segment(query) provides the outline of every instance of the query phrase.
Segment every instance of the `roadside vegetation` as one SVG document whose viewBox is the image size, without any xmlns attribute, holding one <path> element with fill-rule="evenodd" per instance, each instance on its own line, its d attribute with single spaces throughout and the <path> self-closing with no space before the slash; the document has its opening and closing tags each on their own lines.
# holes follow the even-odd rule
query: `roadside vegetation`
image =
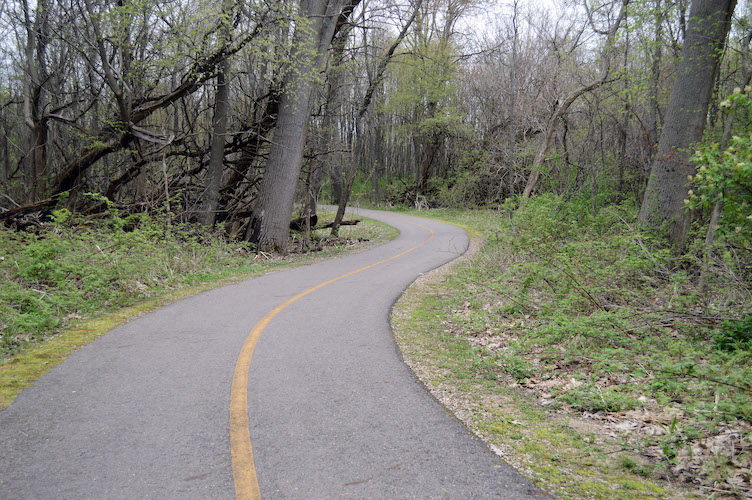
<svg viewBox="0 0 752 500">
<path fill-rule="evenodd" d="M 752 455 L 752 322 L 749 239 L 741 230 L 723 231 L 708 260 L 702 260 L 705 228 L 694 227 L 696 244 L 679 256 L 663 240 L 635 228 L 638 208 L 634 203 L 607 204 L 604 197 L 540 195 L 518 210 L 511 203 L 497 210 L 432 210 L 418 213 L 471 227 L 482 235 L 480 249 L 437 282 L 417 286 L 406 295 L 394 314 L 396 338 L 407 360 L 444 403 L 513 464 L 533 477 L 543 488 L 565 498 L 751 497 Z"/>
<path fill-rule="evenodd" d="M 95 217 L 73 215 L 65 209 L 54 211 L 45 221 L 29 226 L 26 231 L 15 231 L 0 227 L 0 342 L 0 408 L 7 406 L 18 393 L 75 349 L 131 318 L 173 300 L 234 280 L 258 275 L 287 266 L 304 264 L 339 253 L 386 241 L 397 235 L 394 229 L 369 219 L 353 226 L 342 226 L 339 237 L 330 237 L 327 229 L 314 230 L 307 239 L 304 234 L 294 233 L 290 254 L 286 257 L 255 252 L 249 243 L 228 241 L 218 234 L 209 233 L 197 225 L 169 223 L 163 215 L 134 214 L 121 216 L 118 210 L 111 206 L 108 211 Z M 335 214 L 322 211 L 319 217 L 332 219 Z"/>
</svg>

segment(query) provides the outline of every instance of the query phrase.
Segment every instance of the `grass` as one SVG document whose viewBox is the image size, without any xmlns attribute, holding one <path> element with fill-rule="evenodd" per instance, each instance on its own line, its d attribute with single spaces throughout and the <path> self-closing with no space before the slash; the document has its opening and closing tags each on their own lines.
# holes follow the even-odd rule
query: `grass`
<svg viewBox="0 0 752 500">
<path fill-rule="evenodd" d="M 72 351 L 133 318 L 171 302 L 212 288 L 286 267 L 310 263 L 338 254 L 389 240 L 397 234 L 393 228 L 367 219 L 356 226 L 342 226 L 339 239 L 329 238 L 326 230 L 313 231 L 311 244 L 296 237 L 294 248 L 317 248 L 317 252 L 295 253 L 283 258 L 257 254 L 245 243 L 227 243 L 220 236 L 205 234 L 189 226 L 167 228 L 161 221 L 141 215 L 123 218 L 114 213 L 103 220 L 96 221 L 72 218 L 67 214 L 39 227 L 36 233 L 16 232 L 0 228 L 0 336 L 0 408 L 7 407 L 21 391 L 67 357 Z M 333 214 L 322 212 L 319 216 L 333 218 Z"/>
<path fill-rule="evenodd" d="M 394 312 L 396 338 L 404 355 L 441 399 L 510 461 L 548 491 L 564 498 L 683 498 L 692 495 L 749 496 L 752 461 L 752 353 L 749 348 L 750 256 L 719 250 L 708 292 L 699 291 L 696 250 L 677 256 L 634 228 L 635 208 L 628 205 L 604 207 L 596 212 L 552 196 L 540 196 L 520 211 L 428 211 L 421 214 L 473 227 L 484 235 L 482 247 L 471 259 L 457 265 L 440 283 L 419 285 L 408 293 Z"/>
</svg>

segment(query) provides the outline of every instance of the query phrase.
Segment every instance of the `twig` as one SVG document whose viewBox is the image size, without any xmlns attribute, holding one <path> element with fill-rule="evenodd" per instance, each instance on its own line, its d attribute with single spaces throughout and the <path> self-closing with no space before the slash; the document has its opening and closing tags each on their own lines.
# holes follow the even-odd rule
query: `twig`
<svg viewBox="0 0 752 500">
<path fill-rule="evenodd" d="M 605 212 L 614 214 L 626 225 L 629 230 L 634 236 L 635 240 L 642 250 L 645 255 L 656 267 L 658 271 L 663 274 L 669 274 L 652 256 L 642 241 L 642 239 L 637 236 L 634 228 L 622 217 L 617 213 L 611 210 L 604 210 Z"/>
<path fill-rule="evenodd" d="M 6 194 L 4 194 L 2 195 L 6 198 L 17 207 L 21 207 L 21 205 L 16 202 Z"/>
<path fill-rule="evenodd" d="M 266 259 L 268 260 L 272 258 L 272 255 L 269 253 L 261 251 L 258 251 L 256 256 L 253 258 L 255 259 L 259 257 L 259 256 L 264 259 Z"/>
<path fill-rule="evenodd" d="M 752 498 L 752 493 L 746 492 L 728 490 L 706 486 L 701 486 L 702 489 L 712 490 L 712 491 L 735 495 L 740 495 L 747 498 Z"/>
<path fill-rule="evenodd" d="M 746 387 L 738 385 L 715 378 L 700 374 L 684 373 L 677 373 L 670 370 L 660 369 L 656 369 L 657 371 L 671 375 L 675 377 L 685 377 L 694 378 L 734 388 L 744 392 L 752 393 L 752 386 L 746 386 Z"/>
</svg>

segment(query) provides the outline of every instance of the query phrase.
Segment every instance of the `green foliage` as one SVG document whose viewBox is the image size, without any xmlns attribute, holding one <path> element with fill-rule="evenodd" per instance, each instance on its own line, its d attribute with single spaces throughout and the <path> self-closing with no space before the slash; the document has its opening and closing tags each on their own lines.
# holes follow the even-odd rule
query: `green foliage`
<svg viewBox="0 0 752 500">
<path fill-rule="evenodd" d="M 228 245 L 217 238 L 188 233 L 168 237 L 163 230 L 164 224 L 141 213 L 120 219 L 116 214 L 106 220 L 95 223 L 76 218 L 63 208 L 53 212 L 49 230 L 34 235 L 0 230 L 0 277 L 4 284 L 0 289 L 0 355 L 5 356 L 14 353 L 30 342 L 39 341 L 74 320 L 97 312 L 131 304 L 140 299 L 156 295 L 166 290 L 203 280 L 205 275 L 219 277 L 253 268 L 248 249 L 244 244 Z"/>
<path fill-rule="evenodd" d="M 398 139 L 409 138 L 409 134 L 404 134 L 405 128 L 423 136 L 429 136 L 433 134 L 445 134 L 452 135 L 466 132 L 463 123 L 463 116 L 456 101 L 458 68 L 455 62 L 457 49 L 445 39 L 431 42 L 419 41 L 414 43 L 409 54 L 404 56 L 404 60 L 392 69 L 398 83 L 396 88 L 390 89 L 388 102 L 380 109 L 381 112 L 393 114 L 401 118 L 402 125 L 398 131 Z"/>
<path fill-rule="evenodd" d="M 475 149 L 467 151 L 463 154 L 455 171 L 449 173 L 446 179 L 433 178 L 430 183 L 436 194 L 436 200 L 439 205 L 445 207 L 452 207 L 475 208 L 485 206 L 498 202 L 501 194 L 501 186 L 498 179 L 497 172 L 493 171 L 490 163 L 487 159 L 489 152 Z"/>
<path fill-rule="evenodd" d="M 752 352 L 752 314 L 748 314 L 744 317 L 737 320 L 726 320 L 716 332 L 713 336 L 713 340 L 717 348 L 727 351 L 744 350 Z"/>
<path fill-rule="evenodd" d="M 531 366 L 522 358 L 514 355 L 510 355 L 499 359 L 497 366 L 513 377 L 513 378 L 519 382 L 523 382 L 532 377 L 535 372 Z"/>
<path fill-rule="evenodd" d="M 726 149 L 722 150 L 717 142 L 708 142 L 700 145 L 691 160 L 698 166 L 698 173 L 691 179 L 693 188 L 689 192 L 689 199 L 685 201 L 688 209 L 708 208 L 719 202 L 723 204 L 722 217 L 719 222 L 719 232 L 724 233 L 727 238 L 749 246 L 752 241 L 752 168 L 752 134 L 747 131 L 731 138 Z M 736 114 L 746 123 L 752 116 L 752 99 L 749 94 L 752 89 L 748 87 L 743 90 L 737 89 L 729 98 L 722 102 L 721 106 Z"/>
<path fill-rule="evenodd" d="M 574 389 L 563 394 L 561 399 L 566 402 L 573 408 L 583 411 L 592 412 L 617 412 L 631 410 L 638 406 L 637 400 L 632 396 L 611 388 L 602 389 L 595 385 L 587 385 L 583 387 Z"/>
<path fill-rule="evenodd" d="M 373 187 L 372 186 L 372 178 L 362 172 L 358 172 L 351 187 L 349 205 L 354 206 L 358 203 L 363 204 L 363 201 L 367 199 L 371 196 Z"/>
<path fill-rule="evenodd" d="M 649 467 L 642 465 L 638 464 L 633 458 L 629 457 L 622 457 L 620 461 L 620 466 L 625 470 L 637 475 L 645 477 L 649 477 L 651 472 Z"/>
<path fill-rule="evenodd" d="M 484 248 L 450 282 L 445 305 L 446 329 L 480 347 L 473 349 L 468 365 L 478 384 L 510 385 L 546 402 L 546 408 L 568 407 L 572 411 L 622 418 L 629 411 L 628 420 L 644 412 L 660 424 L 653 434 L 625 435 L 622 447 L 646 451 L 656 465 L 649 467 L 638 466 L 636 460 L 620 466 L 638 475 L 649 474 L 661 462 L 667 467 L 686 467 L 687 449 L 706 450 L 701 443 L 735 427 L 737 421 L 746 429 L 752 417 L 752 316 L 749 312 L 750 283 L 747 274 L 734 275 L 733 283 L 723 277 L 724 269 L 737 268 L 733 252 L 721 254 L 708 290 L 699 289 L 698 260 L 690 254 L 677 258 L 665 242 L 635 229 L 638 208 L 631 199 L 614 206 L 606 192 L 592 198 L 585 192 L 564 197 L 546 194 L 530 199 L 523 209 L 516 209 L 513 199 L 497 211 L 439 211 L 436 215 L 481 230 L 485 235 Z M 701 475 L 727 474 L 732 459 L 745 464 L 743 456 L 722 457 L 716 461 L 704 456 Z"/>
</svg>

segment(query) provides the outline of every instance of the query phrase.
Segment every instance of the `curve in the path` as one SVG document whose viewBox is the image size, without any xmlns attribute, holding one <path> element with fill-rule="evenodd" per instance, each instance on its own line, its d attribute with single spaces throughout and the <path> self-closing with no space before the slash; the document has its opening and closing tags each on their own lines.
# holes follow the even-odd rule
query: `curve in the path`
<svg viewBox="0 0 752 500">
<path fill-rule="evenodd" d="M 361 211 L 397 227 L 402 235 L 388 244 L 352 255 L 252 279 L 179 301 L 118 328 L 71 355 L 0 412 L 0 499 L 170 499 L 228 499 L 235 496 L 228 412 L 235 368 L 252 326 L 269 319 L 254 343 L 252 362 L 238 369 L 247 402 L 248 436 L 252 444 L 258 490 L 265 499 L 286 498 L 532 498 L 543 494 L 502 462 L 439 405 L 404 365 L 391 337 L 388 314 L 394 301 L 418 274 L 442 265 L 465 251 L 468 237 L 460 229 L 433 221 L 398 215 Z M 421 246 L 433 230 L 437 236 Z"/>
<path fill-rule="evenodd" d="M 236 364 L 233 378 L 230 402 L 230 432 L 231 452 L 236 495 L 237 500 L 254 500 L 262 498 L 258 483 L 250 438 L 250 424 L 248 418 L 248 405 L 247 401 L 248 381 L 248 375 L 254 349 L 263 331 L 276 316 L 299 299 L 324 287 L 335 282 L 402 256 L 419 248 L 433 239 L 435 232 L 429 228 L 414 222 L 409 223 L 427 229 L 430 233 L 430 237 L 413 247 L 400 253 L 329 280 L 319 284 L 302 292 L 276 307 L 263 318 L 251 331 L 242 348 Z"/>
</svg>

